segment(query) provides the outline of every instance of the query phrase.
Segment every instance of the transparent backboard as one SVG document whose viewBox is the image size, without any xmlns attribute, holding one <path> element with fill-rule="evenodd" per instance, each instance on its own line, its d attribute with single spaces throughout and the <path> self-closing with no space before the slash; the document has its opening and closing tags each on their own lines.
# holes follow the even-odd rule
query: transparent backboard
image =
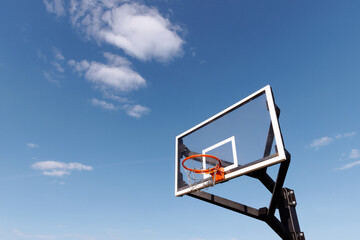
<svg viewBox="0 0 360 240">
<path fill-rule="evenodd" d="M 190 178 L 189 171 L 183 168 L 182 162 L 188 157 L 199 154 L 205 154 L 214 156 L 220 159 L 225 172 L 225 177 L 224 181 L 267 167 L 280 162 L 286 160 L 284 146 L 278 121 L 276 109 L 271 88 L 269 85 L 251 95 L 176 137 L 175 171 L 175 195 L 179 196 L 208 187 L 214 184 L 213 178 L 208 174 L 200 174 L 200 178 L 195 180 Z M 200 165 L 205 165 L 205 158 L 197 158 Z"/>
</svg>

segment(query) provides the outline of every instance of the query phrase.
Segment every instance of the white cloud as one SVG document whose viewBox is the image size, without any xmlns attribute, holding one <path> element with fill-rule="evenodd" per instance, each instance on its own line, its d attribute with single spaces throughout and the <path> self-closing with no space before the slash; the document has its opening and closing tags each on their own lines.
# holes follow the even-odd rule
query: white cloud
<svg viewBox="0 0 360 240">
<path fill-rule="evenodd" d="M 131 63 L 125 58 L 111 53 L 106 52 L 103 54 L 107 62 L 105 63 L 99 63 L 99 62 L 83 60 L 79 62 L 72 60 L 68 61 L 68 64 L 72 67 L 74 71 L 84 75 L 84 78 L 93 84 L 97 88 L 103 92 L 104 98 L 111 100 L 124 105 L 122 107 L 114 105 L 113 103 L 95 98 L 91 100 L 91 105 L 108 110 L 113 110 L 124 109 L 128 115 L 137 118 L 139 118 L 150 112 L 149 108 L 136 104 L 130 105 L 127 98 L 118 96 L 114 93 L 122 93 L 122 94 L 137 90 L 147 86 L 145 79 L 132 69 Z"/>
<path fill-rule="evenodd" d="M 37 57 L 41 59 L 46 62 L 47 60 L 46 56 L 44 55 L 40 49 L 37 49 L 36 52 Z"/>
<path fill-rule="evenodd" d="M 131 66 L 130 60 L 129 62 L 125 57 L 123 57 L 107 52 L 105 52 L 103 53 L 104 57 L 108 60 L 108 62 L 115 66 Z"/>
<path fill-rule="evenodd" d="M 67 165 L 67 169 L 72 170 L 77 170 L 81 171 L 82 170 L 86 170 L 88 171 L 93 170 L 93 167 L 84 165 L 79 163 L 73 162 L 68 164 Z"/>
<path fill-rule="evenodd" d="M 87 37 L 95 39 L 100 42 L 105 42 L 124 50 L 125 53 L 138 59 L 145 60 L 153 59 L 164 62 L 182 54 L 182 46 L 184 42 L 178 34 L 181 28 L 173 24 L 167 19 L 162 16 L 156 8 L 143 5 L 136 3 L 122 3 L 128 1 L 102 0 L 72 0 L 70 4 L 70 11 L 72 22 L 78 28 L 84 31 Z"/>
<path fill-rule="evenodd" d="M 164 16 L 154 7 L 149 7 L 139 2 L 124 0 L 70 0 L 69 2 L 44 0 L 47 10 L 54 13 L 58 16 L 65 15 L 64 9 L 65 3 L 72 23 L 74 27 L 81 31 L 87 39 L 93 39 L 99 43 L 106 43 L 122 50 L 126 54 L 142 61 L 153 60 L 162 62 L 166 62 L 183 55 L 183 46 L 185 42 L 179 34 L 184 31 L 180 26 L 171 22 L 170 19 Z M 85 60 L 79 61 L 71 60 L 67 63 L 74 68 L 72 69 L 81 75 L 96 88 L 101 90 L 107 100 L 116 101 L 124 106 L 117 106 L 112 103 L 94 98 L 91 101 L 92 105 L 112 110 L 117 109 L 124 109 L 128 115 L 133 117 L 138 118 L 150 112 L 150 109 L 141 105 L 132 103 L 126 98 L 118 95 L 138 90 L 147 86 L 147 82 L 139 73 L 135 71 L 128 59 L 111 53 L 103 53 L 107 61 L 106 63 Z M 52 65 L 58 73 L 65 71 L 60 63 L 65 59 L 60 51 L 54 50 L 56 62 Z M 54 77 L 48 73 L 44 74 L 49 81 L 55 82 Z"/>
<path fill-rule="evenodd" d="M 317 139 L 313 140 L 313 141 L 310 145 L 311 148 L 315 148 L 317 150 L 321 147 L 326 146 L 333 143 L 335 141 L 333 140 L 338 140 L 346 138 L 351 138 L 357 134 L 357 132 L 355 131 L 347 133 L 345 133 L 336 135 L 334 138 L 328 137 L 327 136 Z"/>
<path fill-rule="evenodd" d="M 338 134 L 336 137 L 336 139 L 349 138 L 350 138 L 356 135 L 357 133 L 358 132 L 354 131 L 353 132 L 341 134 Z"/>
<path fill-rule="evenodd" d="M 52 72 L 44 71 L 43 70 L 43 75 L 45 79 L 49 81 L 50 83 L 54 83 L 55 85 L 60 86 L 60 82 L 56 79 L 55 78 L 54 74 Z"/>
<path fill-rule="evenodd" d="M 348 133 L 344 133 L 344 137 L 351 137 L 356 135 L 357 133 L 355 130 L 354 132 Z"/>
<path fill-rule="evenodd" d="M 54 53 L 54 56 L 56 60 L 63 61 L 65 59 L 60 50 L 59 49 L 54 47 L 53 49 Z"/>
<path fill-rule="evenodd" d="M 61 170 L 52 170 L 50 171 L 43 171 L 43 174 L 47 176 L 54 176 L 61 177 L 66 175 L 70 175 L 70 172 L 69 171 Z"/>
<path fill-rule="evenodd" d="M 52 58 L 52 60 L 51 61 L 47 61 L 47 57 L 39 50 L 37 50 L 37 56 L 49 65 L 48 69 L 43 71 L 43 77 L 51 83 L 57 84 L 55 85 L 60 86 L 59 78 L 63 78 L 65 76 L 61 75 L 65 72 L 65 70 L 63 66 L 63 60 L 65 59 L 60 50 L 54 47 L 53 48 L 53 56 L 48 58 Z"/>
<path fill-rule="evenodd" d="M 80 171 L 89 171 L 93 170 L 93 167 L 84 165 L 76 162 L 68 163 L 61 162 L 55 161 L 42 161 L 32 164 L 32 168 L 34 169 L 43 171 L 43 174 L 49 176 L 55 176 L 59 177 L 67 175 L 70 175 L 71 171 L 75 170 Z"/>
<path fill-rule="evenodd" d="M 330 144 L 334 141 L 332 138 L 328 137 L 324 136 L 326 137 L 324 137 L 317 139 L 313 140 L 313 141 L 310 145 L 310 147 L 315 148 L 317 150 L 321 147 L 326 146 Z"/>
<path fill-rule="evenodd" d="M 136 118 L 140 118 L 144 115 L 149 113 L 150 111 L 150 109 L 146 107 L 139 105 L 135 105 L 131 106 L 129 105 L 125 105 L 126 111 L 126 112 L 128 115 Z"/>
<path fill-rule="evenodd" d="M 55 69 L 57 71 L 61 73 L 63 73 L 65 71 L 62 65 L 63 60 L 65 59 L 61 52 L 58 48 L 53 47 L 54 60 L 51 63 Z"/>
<path fill-rule="evenodd" d="M 349 155 L 350 158 L 355 159 L 360 158 L 360 153 L 358 149 L 352 149 Z"/>
<path fill-rule="evenodd" d="M 136 72 L 132 69 L 129 61 L 122 57 L 112 54 L 108 53 L 104 53 L 104 57 L 107 59 L 108 63 L 106 64 L 101 63 L 93 61 L 94 62 L 89 62 L 85 60 L 78 62 L 71 60 L 69 61 L 69 65 L 74 67 L 74 71 L 81 72 L 79 73 L 85 72 L 84 76 L 89 82 L 93 83 L 96 87 L 106 91 L 111 90 L 121 92 L 127 92 L 139 89 L 146 86 L 146 81 Z"/>
<path fill-rule="evenodd" d="M 66 163 L 62 162 L 52 161 L 40 161 L 42 162 L 37 162 L 32 165 L 33 168 L 36 169 L 41 170 L 58 169 L 65 169 L 66 167 Z"/>
<path fill-rule="evenodd" d="M 65 71 L 64 68 L 59 64 L 61 63 L 55 62 L 50 63 L 52 64 L 55 69 L 59 72 L 63 73 Z"/>
<path fill-rule="evenodd" d="M 120 103 L 127 103 L 130 101 L 127 98 L 118 96 L 107 92 L 105 90 L 104 95 L 104 97 L 108 99 L 110 99 L 116 101 Z"/>
<path fill-rule="evenodd" d="M 348 155 L 349 158 L 352 159 L 356 159 L 360 158 L 360 151 L 357 149 L 352 149 Z M 360 161 L 357 161 L 350 163 L 343 166 L 339 168 L 335 169 L 336 170 L 343 170 L 348 169 L 354 167 L 358 165 L 360 165 Z M 342 154 L 344 156 L 348 154 Z"/>
<path fill-rule="evenodd" d="M 43 0 L 44 3 L 47 11 L 54 14 L 59 17 L 65 15 L 66 11 L 65 13 L 64 1 L 62 0 Z"/>
<path fill-rule="evenodd" d="M 74 60 L 69 60 L 68 64 L 73 67 L 74 67 L 74 71 L 81 73 L 84 71 L 88 70 L 89 66 L 90 68 L 90 63 L 88 61 L 84 60 L 80 61 L 81 62 L 77 62 Z"/>
<path fill-rule="evenodd" d="M 26 144 L 28 148 L 33 148 L 31 149 L 39 148 L 39 145 L 38 145 L 34 143 L 28 143 Z"/>
<path fill-rule="evenodd" d="M 93 98 L 91 101 L 91 104 L 94 106 L 99 107 L 103 109 L 110 110 L 116 110 L 117 108 L 111 103 L 109 103 L 105 101 L 96 99 L 97 98 Z"/>
<path fill-rule="evenodd" d="M 92 62 L 90 66 L 85 75 L 85 77 L 91 82 L 105 89 L 111 88 L 120 91 L 126 92 L 139 89 L 141 87 L 146 85 L 144 80 L 139 74 L 128 67 L 124 66 L 119 67 L 111 66 L 95 62 Z"/>
<path fill-rule="evenodd" d="M 358 165 L 360 165 L 360 161 L 355 161 L 357 162 L 353 162 L 345 165 L 341 167 L 336 169 L 337 170 L 343 170 L 348 169 L 354 167 Z"/>
</svg>

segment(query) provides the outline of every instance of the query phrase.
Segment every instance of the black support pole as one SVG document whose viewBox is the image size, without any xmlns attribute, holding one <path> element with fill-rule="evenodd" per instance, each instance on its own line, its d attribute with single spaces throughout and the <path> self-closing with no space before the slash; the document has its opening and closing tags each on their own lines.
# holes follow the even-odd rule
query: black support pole
<svg viewBox="0 0 360 240">
<path fill-rule="evenodd" d="M 262 217 L 260 217 L 259 210 L 248 206 L 243 204 L 238 203 L 218 196 L 201 191 L 196 191 L 192 193 L 190 193 L 187 195 L 218 206 L 228 209 L 235 212 L 243 214 L 247 216 L 261 220 Z"/>
<path fill-rule="evenodd" d="M 271 201 L 269 206 L 268 215 L 273 216 L 278 205 L 281 197 L 281 193 L 282 189 L 285 179 L 288 168 L 290 163 L 290 159 L 288 159 L 280 164 L 280 166 L 276 182 L 275 183 L 274 189 L 273 189 Z"/>
<path fill-rule="evenodd" d="M 187 194 L 189 196 L 227 209 L 239 213 L 265 222 L 284 240 L 305 240 L 304 234 L 300 229 L 295 207 L 297 203 L 295 197 L 294 191 L 287 188 L 283 188 L 283 186 L 290 161 L 291 155 L 287 152 L 286 153 L 288 159 L 281 163 L 279 169 L 276 181 L 274 181 L 266 172 L 266 168 L 246 175 L 251 177 L 256 178 L 273 194 L 268 208 L 265 207 L 258 209 L 220 197 L 216 195 L 201 191 L 197 191 Z M 280 220 L 275 217 L 275 211 L 279 209 Z"/>
</svg>

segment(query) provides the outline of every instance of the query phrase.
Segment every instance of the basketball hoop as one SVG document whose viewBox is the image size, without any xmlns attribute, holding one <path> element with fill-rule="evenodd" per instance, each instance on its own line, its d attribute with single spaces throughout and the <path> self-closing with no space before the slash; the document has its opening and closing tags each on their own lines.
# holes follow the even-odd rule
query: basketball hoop
<svg viewBox="0 0 360 240">
<path fill-rule="evenodd" d="M 225 179 L 225 174 L 224 169 L 221 165 L 221 160 L 213 155 L 205 154 L 197 154 L 185 158 L 182 162 L 182 165 L 186 171 L 190 185 L 194 186 L 195 185 L 201 183 L 208 185 L 215 185 L 216 182 L 221 181 Z M 193 163 L 191 167 L 185 165 L 185 163 Z"/>
</svg>

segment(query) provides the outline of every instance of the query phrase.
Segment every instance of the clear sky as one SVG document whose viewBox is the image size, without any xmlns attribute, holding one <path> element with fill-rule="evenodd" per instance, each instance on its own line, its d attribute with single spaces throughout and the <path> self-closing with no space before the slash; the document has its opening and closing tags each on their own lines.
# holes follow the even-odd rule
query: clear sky
<svg viewBox="0 0 360 240">
<path fill-rule="evenodd" d="M 214 1 L 146 0 L 138 1 L 98 0 L 37 0 L 0 1 L 0 240 L 52 239 L 73 240 L 202 240 L 279 239 L 266 224 L 186 196 L 179 198 L 174 197 L 174 157 L 176 136 L 268 84 L 272 86 L 277 104 L 281 110 L 280 123 L 286 148 L 293 155 L 285 186 L 294 189 L 298 202 L 297 210 L 301 227 L 308 239 L 359 239 L 360 187 L 360 94 L 360 4 L 359 0 L 339 1 L 328 0 L 278 1 L 253 0 L 229 1 Z M 262 207 L 258 193 L 264 188 L 243 177 L 227 183 L 233 196 L 241 197 L 246 204 Z"/>
</svg>

